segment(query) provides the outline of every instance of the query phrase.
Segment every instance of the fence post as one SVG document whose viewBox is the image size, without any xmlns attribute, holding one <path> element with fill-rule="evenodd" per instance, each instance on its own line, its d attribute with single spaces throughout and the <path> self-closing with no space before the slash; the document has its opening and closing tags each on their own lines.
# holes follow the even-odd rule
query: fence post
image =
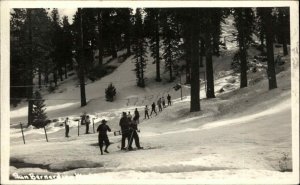
<svg viewBox="0 0 300 185">
<path fill-rule="evenodd" d="M 91 119 L 93 120 L 93 133 L 95 133 L 95 131 L 94 122 L 95 118 Z"/>
<path fill-rule="evenodd" d="M 80 120 L 78 120 L 78 137 L 79 135 L 79 124 Z"/>
<path fill-rule="evenodd" d="M 23 141 L 24 145 L 25 143 L 25 139 L 23 131 L 22 123 L 20 122 L 21 129 Z"/>
<path fill-rule="evenodd" d="M 47 143 L 48 141 L 47 133 L 45 127 L 44 125 L 44 130 Z"/>
</svg>

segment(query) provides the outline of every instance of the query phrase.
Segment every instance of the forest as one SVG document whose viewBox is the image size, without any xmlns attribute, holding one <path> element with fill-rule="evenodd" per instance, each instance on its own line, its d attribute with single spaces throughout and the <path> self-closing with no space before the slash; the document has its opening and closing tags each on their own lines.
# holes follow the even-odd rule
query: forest
<svg viewBox="0 0 300 185">
<path fill-rule="evenodd" d="M 41 102 L 42 98 L 38 91 L 45 87 L 51 92 L 57 88 L 58 82 L 67 80 L 69 71 L 75 71 L 80 87 L 80 96 L 78 96 L 82 107 L 87 105 L 85 87 L 86 78 L 94 81 L 108 74 L 111 69 L 106 66 L 103 58 L 109 56 L 113 59 L 118 57 L 118 51 L 124 50 L 123 58 L 133 57 L 135 66 L 132 70 L 136 77 L 136 85 L 141 88 L 147 87 L 147 64 L 152 63 L 156 65 L 156 83 L 162 83 L 161 73 L 167 73 L 169 78 L 167 83 L 171 83 L 182 74 L 186 76 L 182 83 L 190 85 L 190 112 L 200 111 L 199 82 L 199 71 L 205 63 L 206 87 L 206 98 L 215 98 L 213 56 L 220 56 L 220 48 L 226 48 L 225 40 L 221 39 L 222 30 L 221 25 L 225 23 L 225 19 L 229 17 L 233 18 L 236 31 L 233 33 L 234 41 L 238 43 L 238 49 L 232 60 L 232 67 L 240 73 L 240 89 L 248 86 L 247 72 L 249 68 L 248 48 L 254 46 L 261 51 L 261 55 L 267 62 L 267 74 L 270 90 L 277 88 L 274 52 L 274 43 L 281 43 L 284 55 L 288 55 L 288 44 L 290 44 L 290 16 L 289 8 L 279 7 L 276 8 L 143 8 L 138 8 L 134 10 L 130 8 L 78 8 L 74 17 L 61 16 L 56 8 L 52 9 L 12 9 L 10 24 L 10 104 L 16 107 L 21 100 L 28 100 L 28 125 L 32 124 L 38 111 L 36 107 L 44 108 Z M 154 61 L 147 61 L 146 53 L 151 53 Z M 260 43 L 254 42 L 254 37 L 258 38 Z M 71 24 L 69 19 L 73 20 Z"/>
</svg>

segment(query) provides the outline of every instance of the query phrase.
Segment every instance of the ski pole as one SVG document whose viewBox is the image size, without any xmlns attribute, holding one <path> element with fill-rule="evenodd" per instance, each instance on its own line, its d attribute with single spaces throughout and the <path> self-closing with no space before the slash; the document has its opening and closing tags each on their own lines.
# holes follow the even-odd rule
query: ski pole
<svg viewBox="0 0 300 185">
<path fill-rule="evenodd" d="M 25 143 L 25 139 L 23 131 L 22 123 L 20 123 L 22 135 L 24 145 Z"/>
<path fill-rule="evenodd" d="M 79 135 L 79 119 L 78 121 L 78 137 Z"/>
<path fill-rule="evenodd" d="M 95 133 L 95 131 L 94 122 L 95 118 L 93 118 L 93 133 Z"/>
<path fill-rule="evenodd" d="M 47 143 L 48 141 L 47 133 L 45 127 L 44 125 L 44 130 Z"/>
<path fill-rule="evenodd" d="M 129 141 L 127 148 L 128 151 L 130 144 L 132 144 L 131 141 L 132 143 L 133 133 L 135 131 L 132 131 L 131 136 L 129 140 Z"/>
</svg>

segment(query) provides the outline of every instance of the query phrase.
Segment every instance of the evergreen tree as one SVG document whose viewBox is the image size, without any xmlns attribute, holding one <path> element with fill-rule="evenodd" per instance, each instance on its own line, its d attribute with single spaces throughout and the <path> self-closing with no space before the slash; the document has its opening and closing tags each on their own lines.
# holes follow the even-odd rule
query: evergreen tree
<svg viewBox="0 0 300 185">
<path fill-rule="evenodd" d="M 129 56 L 131 55 L 131 41 L 133 25 L 132 24 L 132 9 L 128 8 L 119 8 L 115 11 L 117 12 L 117 17 L 119 18 L 115 19 L 118 21 L 118 25 L 120 32 L 117 34 L 122 35 L 124 35 L 124 45 L 127 51 L 126 50 L 126 55 Z"/>
<path fill-rule="evenodd" d="M 288 55 L 288 51 L 287 44 L 289 44 L 290 40 L 290 17 L 289 8 L 285 7 L 281 7 L 276 9 L 277 11 L 277 18 L 276 27 L 279 43 L 282 43 L 283 47 L 283 54 L 284 56 Z"/>
<path fill-rule="evenodd" d="M 265 38 L 265 32 L 262 20 L 262 13 L 261 8 L 256 8 L 256 12 L 254 13 L 256 13 L 255 20 L 254 34 L 258 37 L 260 41 L 260 45 L 259 48 L 261 52 L 262 55 L 264 55 L 265 51 L 264 53 L 265 46 L 264 42 Z"/>
<path fill-rule="evenodd" d="M 274 55 L 273 44 L 274 36 L 274 32 L 271 12 L 272 14 L 272 8 L 261 8 L 262 10 L 262 19 L 264 28 L 266 32 L 266 36 L 267 54 L 267 60 L 268 58 L 267 66 L 268 64 L 267 72 L 269 83 L 269 90 L 276 88 L 277 88 L 276 74 L 275 72 Z"/>
<path fill-rule="evenodd" d="M 52 57 L 54 64 L 54 68 L 53 66 L 52 70 L 55 86 L 57 86 L 58 76 L 59 75 L 61 82 L 63 79 L 62 65 L 61 56 L 62 55 L 61 51 L 63 43 L 62 42 L 62 29 L 61 29 L 58 11 L 59 10 L 55 8 L 51 11 L 52 25 L 52 40 L 53 48 Z"/>
<path fill-rule="evenodd" d="M 180 42 L 180 38 L 178 26 L 178 22 L 176 22 L 175 15 L 176 15 L 173 10 L 174 9 L 163 9 L 162 12 L 162 22 L 161 20 L 162 27 L 163 47 L 163 55 L 162 55 L 165 62 L 165 66 L 166 68 L 169 72 L 170 79 L 169 80 L 171 83 L 174 79 L 174 75 L 173 72 L 177 65 L 176 63 L 180 55 L 181 50 L 179 48 Z"/>
<path fill-rule="evenodd" d="M 102 16 L 103 10 L 102 8 L 98 8 L 96 9 L 97 13 L 97 21 L 98 37 L 98 44 L 97 42 L 98 50 L 98 65 L 102 66 L 103 62 L 104 47 L 103 32 L 103 18 Z"/>
<path fill-rule="evenodd" d="M 48 62 L 49 54 L 52 48 L 51 43 L 49 38 L 50 22 L 49 18 L 45 9 L 38 8 L 40 9 L 12 9 L 11 26 L 11 45 L 12 49 L 10 53 L 11 55 L 11 74 L 14 75 L 11 81 L 12 86 L 17 84 L 22 86 L 26 86 L 26 88 L 15 87 L 11 89 L 12 98 L 16 97 L 19 101 L 19 99 L 26 96 L 28 100 L 28 124 L 30 125 L 32 122 L 32 112 L 33 106 L 32 102 L 33 86 L 33 79 L 37 72 L 40 77 L 40 74 L 43 69 L 43 65 Z M 16 74 L 20 74 L 17 77 Z M 39 84 L 41 83 L 39 80 Z"/>
<path fill-rule="evenodd" d="M 85 106 L 86 105 L 86 101 L 85 84 L 85 80 L 84 63 L 84 42 L 83 35 L 82 12 L 81 8 L 78 8 L 78 9 L 79 25 L 77 29 L 78 29 L 79 37 L 79 42 L 80 46 L 79 51 L 79 66 L 79 74 L 80 86 L 81 102 L 81 106 Z"/>
<path fill-rule="evenodd" d="M 136 74 L 137 80 L 137 86 L 141 87 L 145 87 L 145 78 L 144 73 L 146 66 L 146 55 L 147 51 L 146 50 L 147 44 L 145 40 L 144 33 L 144 26 L 141 13 L 141 9 L 139 8 L 136 9 L 134 28 L 134 32 L 133 49 L 134 56 L 135 62 L 135 68 L 134 70 Z"/>
<path fill-rule="evenodd" d="M 252 41 L 252 36 L 254 28 L 253 27 L 254 17 L 253 10 L 250 8 L 235 8 L 233 11 L 234 20 L 235 20 L 234 26 L 236 27 L 237 31 L 237 38 L 239 49 L 238 54 L 239 52 L 240 66 L 240 73 L 241 71 L 240 80 L 240 88 L 248 87 L 247 86 L 247 68 L 248 70 L 247 63 L 247 50 Z"/>
<path fill-rule="evenodd" d="M 158 8 L 148 8 L 146 9 L 145 10 L 146 14 L 145 19 L 145 24 L 147 32 L 147 36 L 149 37 L 150 47 L 151 55 L 154 59 L 154 63 L 156 64 L 156 81 L 160 82 L 161 81 L 160 72 L 160 59 L 161 59 L 159 51 L 160 47 L 160 9 Z"/>
<path fill-rule="evenodd" d="M 191 9 L 190 12 L 190 21 L 191 35 L 191 95 L 190 112 L 200 111 L 200 95 L 199 74 L 199 24 L 198 26 L 199 20 L 199 9 Z"/>
<path fill-rule="evenodd" d="M 73 53 L 72 55 L 73 41 L 73 37 L 71 31 L 71 27 L 69 23 L 68 18 L 67 16 L 63 16 L 62 21 L 63 25 L 62 30 L 63 33 L 62 38 L 63 39 L 62 41 L 63 45 L 62 50 L 62 60 L 64 67 L 65 71 L 64 69 L 65 78 L 67 78 L 67 72 L 68 66 L 72 66 L 72 61 Z"/>
<path fill-rule="evenodd" d="M 205 47 L 206 69 L 206 79 L 207 86 L 206 97 L 209 98 L 215 98 L 214 89 L 214 77 L 213 64 L 212 55 L 215 48 L 217 53 L 218 54 L 219 52 L 217 48 L 219 47 L 219 35 L 213 35 L 219 32 L 219 26 L 216 26 L 216 24 L 220 24 L 221 22 L 219 19 L 217 23 L 214 23 L 214 17 L 216 13 L 220 17 L 219 9 L 207 9 L 209 10 L 204 10 L 203 13 L 207 16 L 201 21 L 203 22 L 203 26 L 204 38 L 202 39 L 205 44 L 204 43 Z M 216 44 L 213 43 L 218 43 Z"/>
<path fill-rule="evenodd" d="M 41 128 L 45 126 L 46 124 L 47 116 L 45 112 L 46 108 L 45 107 L 44 100 L 42 98 L 41 94 L 37 91 L 36 90 L 33 97 L 34 99 L 33 104 L 32 121 L 32 125 L 36 127 L 37 128 Z"/>
<path fill-rule="evenodd" d="M 108 101 L 112 102 L 114 99 L 115 94 L 116 96 L 116 89 L 111 82 L 108 87 L 108 88 L 105 89 L 106 102 L 107 101 Z"/>
</svg>

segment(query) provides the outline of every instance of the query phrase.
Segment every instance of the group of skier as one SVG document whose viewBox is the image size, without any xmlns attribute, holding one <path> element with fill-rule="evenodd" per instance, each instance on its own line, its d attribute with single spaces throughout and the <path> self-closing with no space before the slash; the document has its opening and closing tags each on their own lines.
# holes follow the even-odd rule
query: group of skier
<svg viewBox="0 0 300 185">
<path fill-rule="evenodd" d="M 128 112 L 128 114 L 125 112 L 122 113 L 122 116 L 119 122 L 119 125 L 121 129 L 121 133 L 122 137 L 121 142 L 121 150 L 133 150 L 132 145 L 134 139 L 135 143 L 135 144 L 137 148 L 138 149 L 144 149 L 140 145 L 138 133 L 138 127 L 140 115 L 136 107 L 135 109 L 133 118 L 130 112 Z M 107 132 L 111 132 L 111 131 L 110 127 L 106 124 L 108 122 L 104 119 L 103 119 L 97 129 L 98 134 L 99 132 L 98 138 L 98 142 L 100 149 L 101 155 L 103 155 L 103 146 L 105 143 L 105 147 L 104 152 L 109 153 L 107 149 L 109 148 L 110 142 L 107 135 Z M 86 125 L 86 134 L 89 134 L 89 124 L 91 123 L 89 115 L 88 116 L 85 112 L 81 117 L 81 123 Z M 158 109 L 158 111 L 161 112 L 163 108 L 166 108 L 166 103 L 164 97 L 158 99 L 157 103 Z M 69 124 L 70 122 L 68 116 L 65 121 L 65 137 L 69 137 Z M 151 116 L 153 112 L 157 115 L 155 102 L 153 102 L 151 106 L 151 111 L 150 116 Z M 147 105 L 145 107 L 145 120 L 147 116 L 148 118 L 149 120 L 149 109 Z M 171 97 L 168 93 L 167 98 L 167 105 L 171 107 Z M 125 143 L 127 139 L 128 143 L 127 147 L 125 147 Z"/>
<path fill-rule="evenodd" d="M 86 130 L 85 134 L 90 134 L 89 129 L 89 125 L 91 124 L 90 117 L 90 116 L 86 114 L 86 111 L 81 117 L 81 124 L 86 126 Z M 70 137 L 69 135 L 69 131 L 70 121 L 68 117 L 67 117 L 65 121 L 64 120 L 65 130 L 65 137 Z"/>
<path fill-rule="evenodd" d="M 149 120 L 151 115 L 152 117 L 152 113 L 155 113 L 157 115 L 156 109 L 156 105 L 154 101 L 151 105 L 151 109 L 150 116 L 149 115 L 149 109 L 147 104 L 145 107 L 145 117 L 144 119 L 148 118 Z M 158 110 L 160 113 L 164 107 L 165 109 L 166 107 L 166 103 L 164 97 L 160 97 L 162 98 L 159 98 L 157 102 Z M 167 102 L 168 106 L 171 106 L 171 97 L 168 93 L 167 98 Z"/>
</svg>

